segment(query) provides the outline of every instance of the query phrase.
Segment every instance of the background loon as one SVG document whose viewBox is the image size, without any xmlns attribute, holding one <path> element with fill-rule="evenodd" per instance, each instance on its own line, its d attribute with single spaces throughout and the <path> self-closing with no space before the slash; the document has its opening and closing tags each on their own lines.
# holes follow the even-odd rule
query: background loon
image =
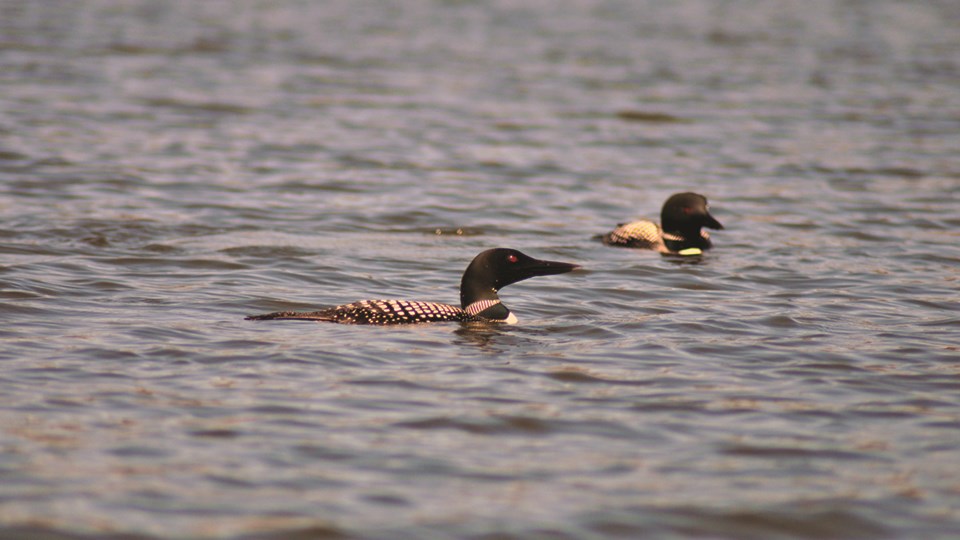
<svg viewBox="0 0 960 540">
<path fill-rule="evenodd" d="M 675 194 L 668 198 L 662 207 L 661 218 L 662 227 L 649 220 L 642 220 L 619 224 L 617 228 L 601 237 L 605 245 L 647 249 L 653 249 L 665 254 L 697 254 L 712 247 L 709 234 L 701 228 L 706 227 L 719 230 L 724 228 L 709 212 L 707 199 L 702 195 L 690 192 Z"/>
<path fill-rule="evenodd" d="M 399 300 L 367 300 L 328 308 L 312 312 L 277 312 L 246 317 L 247 320 L 264 320 L 283 319 L 323 321 L 347 324 L 372 324 L 377 325 L 404 324 L 445 321 L 489 321 L 514 323 L 518 320 L 501 301 L 497 293 L 503 287 L 531 277 L 565 273 L 577 269 L 578 265 L 560 262 L 537 260 L 513 249 L 495 248 L 483 252 L 476 256 L 464 272 L 460 287 L 461 307 L 441 303 Z"/>
</svg>

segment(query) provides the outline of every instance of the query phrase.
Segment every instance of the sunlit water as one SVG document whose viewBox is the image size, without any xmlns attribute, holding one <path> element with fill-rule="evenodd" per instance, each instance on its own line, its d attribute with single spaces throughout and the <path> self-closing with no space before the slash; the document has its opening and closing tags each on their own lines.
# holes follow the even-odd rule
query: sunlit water
<svg viewBox="0 0 960 540">
<path fill-rule="evenodd" d="M 0 10 L 0 539 L 12 538 L 566 538 L 956 538 L 960 530 L 960 6 L 956 2 L 616 1 L 153 2 L 4 0 Z M 243 315 L 385 297 L 457 302 L 460 275 L 474 254 L 496 245 L 585 266 L 577 273 L 528 280 L 501 291 L 520 325 L 380 328 L 243 320 Z M 656 217 L 666 196 L 687 189 L 706 194 L 725 229 L 714 234 L 716 249 L 702 258 L 681 259 L 603 246 L 590 238 L 629 218 Z"/>
</svg>

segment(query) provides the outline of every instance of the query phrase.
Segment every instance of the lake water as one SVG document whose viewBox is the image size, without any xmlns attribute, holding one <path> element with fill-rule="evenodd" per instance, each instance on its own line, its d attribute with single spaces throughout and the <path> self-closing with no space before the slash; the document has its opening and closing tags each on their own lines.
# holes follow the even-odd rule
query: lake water
<svg viewBox="0 0 960 540">
<path fill-rule="evenodd" d="M 960 536 L 960 4 L 955 1 L 500 1 L 496 0 L 254 1 L 1 0 L 0 22 L 0 538 L 60 540 L 187 538 L 259 539 L 954 538 Z M 513 284 L 500 295 L 521 320 L 517 326 L 430 325 L 388 328 L 242 320 L 250 314 L 386 297 L 457 302 L 460 276 L 473 255 L 497 245 L 584 266 L 583 271 Z M 713 233 L 715 250 L 686 260 L 603 246 L 591 238 L 630 218 L 656 217 L 667 195 L 688 190 L 705 194 L 726 230 Z"/>
</svg>

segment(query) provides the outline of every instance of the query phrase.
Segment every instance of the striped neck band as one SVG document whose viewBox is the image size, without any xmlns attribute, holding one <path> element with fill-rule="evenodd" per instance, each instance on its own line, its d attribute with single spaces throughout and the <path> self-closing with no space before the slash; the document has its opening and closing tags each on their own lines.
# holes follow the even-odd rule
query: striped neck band
<svg viewBox="0 0 960 540">
<path fill-rule="evenodd" d="M 464 309 L 468 314 L 472 316 L 476 316 L 480 313 L 489 308 L 502 302 L 498 299 L 496 300 L 480 300 L 470 304 Z"/>
</svg>

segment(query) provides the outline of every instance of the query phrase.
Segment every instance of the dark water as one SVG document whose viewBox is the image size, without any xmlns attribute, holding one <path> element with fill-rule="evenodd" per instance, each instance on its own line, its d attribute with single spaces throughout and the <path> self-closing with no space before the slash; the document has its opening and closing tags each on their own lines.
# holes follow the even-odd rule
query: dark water
<svg viewBox="0 0 960 540">
<path fill-rule="evenodd" d="M 562 1 L 204 2 L 1 0 L 0 16 L 0 539 L 269 538 L 956 538 L 960 532 L 960 5 L 953 1 Z M 379 328 L 243 321 L 245 314 L 389 297 L 456 302 L 460 274 L 474 254 L 493 246 L 518 247 L 532 256 L 581 263 L 585 271 L 522 282 L 501 295 L 521 320 L 518 326 Z M 713 235 L 718 249 L 694 261 L 604 247 L 589 238 L 626 219 L 655 216 L 667 195 L 687 189 L 705 193 L 726 229 Z"/>
</svg>

